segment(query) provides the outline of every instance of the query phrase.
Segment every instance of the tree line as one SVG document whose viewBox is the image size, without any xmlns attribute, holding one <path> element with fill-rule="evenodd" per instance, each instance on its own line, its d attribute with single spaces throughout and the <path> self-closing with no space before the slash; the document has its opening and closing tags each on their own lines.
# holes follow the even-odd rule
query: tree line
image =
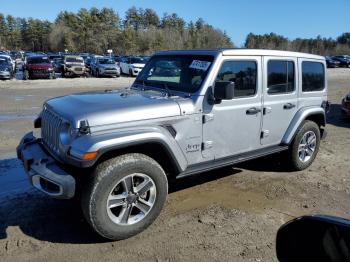
<svg viewBox="0 0 350 262">
<path fill-rule="evenodd" d="M 320 35 L 315 38 L 298 38 L 291 40 L 283 36 L 273 33 L 261 35 L 258 35 L 251 33 L 246 37 L 245 46 L 247 48 L 268 49 L 272 49 L 292 51 L 302 52 L 315 54 L 322 55 L 337 55 L 350 54 L 350 33 L 349 32 L 341 34 L 337 39 L 328 38 L 322 38 Z"/>
<path fill-rule="evenodd" d="M 201 18 L 196 21 L 187 22 L 175 13 L 169 14 L 165 13 L 161 18 L 153 9 L 130 7 L 122 18 L 111 8 L 93 8 L 89 10 L 82 8 L 77 13 L 65 11 L 59 13 L 54 22 L 31 18 L 21 18 L 8 15 L 0 14 L 0 49 L 11 50 L 21 50 L 51 52 L 63 51 L 74 52 L 105 53 L 109 48 L 118 54 L 151 54 L 158 50 L 179 49 L 214 48 L 231 48 L 235 46 L 226 33 L 207 23 Z M 299 38 L 292 40 L 274 33 L 260 35 L 249 33 L 246 38 L 244 48 L 258 48 L 297 51 L 323 55 L 350 54 L 350 33 L 344 33 L 335 39 L 318 36 L 314 38 Z"/>
<path fill-rule="evenodd" d="M 50 51 L 54 52 L 66 50 L 72 52 L 105 53 L 109 48 L 118 54 L 151 54 L 158 50 L 226 47 L 235 47 L 226 33 L 210 25 L 200 18 L 196 21 L 187 22 L 175 13 L 165 14 L 161 17 L 153 10 L 133 7 L 128 9 L 123 20 L 112 8 L 93 8 L 89 10 L 82 8 L 77 13 L 65 11 L 59 13 L 54 22 L 30 18 L 21 18 L 0 14 L 0 49 L 41 51 L 46 52 Z"/>
</svg>

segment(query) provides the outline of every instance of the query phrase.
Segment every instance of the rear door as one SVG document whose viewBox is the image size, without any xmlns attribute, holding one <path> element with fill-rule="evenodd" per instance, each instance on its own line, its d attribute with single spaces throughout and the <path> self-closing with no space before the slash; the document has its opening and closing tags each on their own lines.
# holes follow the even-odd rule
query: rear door
<svg viewBox="0 0 350 262">
<path fill-rule="evenodd" d="M 264 62 L 263 114 L 261 138 L 261 144 L 265 146 L 277 145 L 280 144 L 285 133 L 298 108 L 297 92 L 298 82 L 297 58 L 293 57 L 272 57 L 266 56 L 263 58 Z"/>
</svg>

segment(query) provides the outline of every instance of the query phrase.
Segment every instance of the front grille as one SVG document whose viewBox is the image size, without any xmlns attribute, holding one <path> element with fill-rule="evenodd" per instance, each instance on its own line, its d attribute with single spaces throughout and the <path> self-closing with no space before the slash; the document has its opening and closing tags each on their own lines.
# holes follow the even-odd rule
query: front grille
<svg viewBox="0 0 350 262">
<path fill-rule="evenodd" d="M 41 124 L 42 122 L 41 131 L 41 135 L 43 143 L 52 150 L 57 153 L 59 153 L 59 135 L 61 127 L 62 121 L 63 123 L 62 118 L 52 111 L 46 107 L 44 107 L 44 109 L 41 115 Z"/>
<path fill-rule="evenodd" d="M 42 69 L 35 69 L 37 70 L 33 70 L 31 71 L 35 74 L 47 74 L 48 72 L 48 70 Z"/>
</svg>

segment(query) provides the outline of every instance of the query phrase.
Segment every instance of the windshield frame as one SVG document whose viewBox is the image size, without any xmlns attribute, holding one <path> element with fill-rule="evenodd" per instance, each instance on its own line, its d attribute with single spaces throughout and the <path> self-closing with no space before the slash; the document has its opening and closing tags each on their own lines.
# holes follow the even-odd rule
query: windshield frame
<svg viewBox="0 0 350 262">
<path fill-rule="evenodd" d="M 178 54 L 174 55 L 170 54 L 168 55 L 156 55 L 152 56 L 146 64 L 142 71 L 140 72 L 135 80 L 135 84 L 140 85 L 144 88 L 155 89 L 159 89 L 164 91 L 168 93 L 173 92 L 185 93 L 191 95 L 193 95 L 200 92 L 200 91 L 210 75 L 212 69 L 216 59 L 216 55 L 206 54 Z M 166 58 L 170 59 L 175 57 L 183 57 L 192 61 L 197 60 L 206 61 L 211 63 L 204 72 L 204 76 L 200 84 L 196 87 L 192 86 L 192 88 L 188 88 L 181 86 L 176 83 L 171 82 L 167 81 L 163 81 L 143 79 L 141 78 L 147 73 L 145 72 L 151 69 L 152 62 L 156 59 L 158 60 L 163 58 L 167 62 Z M 188 65 L 187 69 L 190 67 Z"/>
</svg>

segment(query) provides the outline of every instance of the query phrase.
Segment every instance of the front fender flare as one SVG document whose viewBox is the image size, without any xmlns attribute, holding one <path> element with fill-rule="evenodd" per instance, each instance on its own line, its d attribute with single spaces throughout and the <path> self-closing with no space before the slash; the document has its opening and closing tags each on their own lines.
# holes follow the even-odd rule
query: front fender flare
<svg viewBox="0 0 350 262">
<path fill-rule="evenodd" d="M 282 144 L 290 144 L 296 134 L 297 130 L 304 120 L 311 116 L 319 115 L 322 117 L 323 121 L 320 126 L 325 126 L 326 122 L 326 118 L 324 109 L 320 107 L 306 107 L 308 108 L 303 108 L 298 111 L 295 115 L 282 139 Z"/>
<path fill-rule="evenodd" d="M 118 131 L 101 134 L 93 134 L 80 137 L 72 142 L 71 149 L 80 152 L 92 152 L 97 151 L 99 152 L 99 156 L 109 151 L 147 143 L 159 143 L 164 147 L 172 158 L 173 162 L 176 164 L 179 171 L 185 170 L 188 164 L 187 160 L 177 142 L 165 128 L 161 127 L 150 127 L 148 128 L 136 128 L 132 130 L 118 130 Z"/>
</svg>

